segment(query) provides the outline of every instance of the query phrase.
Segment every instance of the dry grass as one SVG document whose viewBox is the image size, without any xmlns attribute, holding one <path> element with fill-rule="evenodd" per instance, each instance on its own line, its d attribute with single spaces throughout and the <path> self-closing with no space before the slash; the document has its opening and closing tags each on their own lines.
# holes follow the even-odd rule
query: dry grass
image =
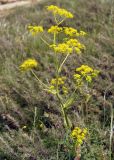
<svg viewBox="0 0 114 160">
<path fill-rule="evenodd" d="M 54 0 L 50 2 L 41 3 L 33 7 L 28 8 L 18 8 L 8 16 L 0 18 L 0 86 L 0 152 L 0 159 L 17 160 L 57 160 L 56 156 L 59 149 L 60 150 L 59 155 L 61 160 L 70 160 L 67 153 L 64 148 L 58 148 L 58 141 L 64 134 L 64 130 L 58 107 L 55 103 L 54 97 L 50 97 L 47 93 L 42 92 L 41 88 L 37 85 L 37 81 L 31 77 L 29 73 L 25 74 L 21 74 L 18 68 L 22 61 L 29 57 L 34 57 L 40 61 L 40 66 L 39 70 L 36 70 L 37 74 L 42 77 L 46 81 L 48 81 L 50 77 L 50 72 L 53 76 L 53 66 L 49 63 L 53 61 L 52 53 L 48 53 L 48 48 L 37 39 L 34 41 L 27 31 L 28 24 L 43 24 L 46 29 L 53 23 L 52 17 L 48 15 L 44 7 L 49 4 L 56 4 L 64 7 L 70 9 L 70 11 L 74 13 L 75 19 L 64 24 L 65 25 L 83 29 L 88 33 L 88 37 L 84 42 L 87 47 L 86 53 L 76 61 L 76 57 L 71 57 L 64 68 L 65 72 L 70 76 L 71 72 L 68 72 L 68 69 L 73 72 L 74 66 L 78 66 L 83 63 L 85 63 L 100 70 L 101 72 L 93 87 L 94 91 L 92 100 L 88 103 L 89 115 L 89 120 L 88 125 L 91 136 L 84 149 L 83 147 L 82 160 L 109 160 L 109 140 L 110 118 L 110 105 L 114 100 L 114 86 L 113 88 L 114 77 L 114 14 L 111 10 L 111 4 L 107 1 L 94 0 L 86 1 L 82 0 L 74 2 L 74 0 L 62 2 L 58 0 L 56 3 Z M 69 111 L 69 117 L 71 114 L 74 124 L 81 122 L 79 115 L 81 100 L 77 104 L 77 101 Z M 37 106 L 38 110 L 37 125 L 38 123 L 37 130 L 35 134 L 35 144 L 31 138 L 31 132 L 33 121 L 34 106 Z M 39 129 L 40 123 L 42 121 L 44 125 L 43 131 Z M 26 125 L 27 129 L 22 129 Z"/>
</svg>

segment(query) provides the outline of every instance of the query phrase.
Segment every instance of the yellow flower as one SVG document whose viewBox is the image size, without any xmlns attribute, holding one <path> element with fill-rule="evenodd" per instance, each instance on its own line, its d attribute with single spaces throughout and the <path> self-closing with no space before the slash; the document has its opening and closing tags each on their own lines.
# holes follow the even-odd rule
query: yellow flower
<svg viewBox="0 0 114 160">
<path fill-rule="evenodd" d="M 33 68 L 37 67 L 38 64 L 36 60 L 34 59 L 28 59 L 24 61 L 20 66 L 20 70 L 22 71 L 26 71 Z"/>
<path fill-rule="evenodd" d="M 62 90 L 64 94 L 68 94 L 68 88 L 64 86 L 63 85 Z"/>
<path fill-rule="evenodd" d="M 95 70 L 94 71 L 92 74 L 92 76 L 93 78 L 97 76 L 100 72 L 101 71 Z"/>
<path fill-rule="evenodd" d="M 80 87 L 83 85 L 83 80 L 81 75 L 79 74 L 75 74 L 73 75 L 75 80 L 76 80 L 77 86 Z"/>
<path fill-rule="evenodd" d="M 85 134 L 82 132 L 81 136 L 83 140 L 84 138 L 85 140 Z"/>
<path fill-rule="evenodd" d="M 56 92 L 56 87 L 58 86 L 59 93 L 60 92 L 63 94 L 67 94 L 68 92 L 68 88 L 64 85 L 65 83 L 66 77 L 62 76 L 64 77 L 53 78 L 50 83 L 51 84 L 48 91 L 52 93 L 52 94 L 56 94 L 57 90 Z"/>
<path fill-rule="evenodd" d="M 76 47 L 80 49 L 85 49 L 85 46 L 82 44 L 76 39 L 70 39 L 67 41 L 66 42 L 69 46 Z"/>
<path fill-rule="evenodd" d="M 93 71 L 94 70 L 90 67 L 86 65 L 82 65 L 82 66 L 76 69 L 76 71 L 78 71 L 82 73 L 84 72 L 87 73 L 92 73 Z"/>
<path fill-rule="evenodd" d="M 76 71 L 80 74 L 74 74 L 74 78 L 77 82 L 85 80 L 86 81 L 90 83 L 91 83 L 93 78 L 97 76 L 99 73 L 99 71 L 97 70 L 95 70 L 90 67 L 86 65 L 82 65 L 82 66 L 76 69 Z"/>
<path fill-rule="evenodd" d="M 76 39 L 71 39 L 67 41 L 66 40 L 66 44 L 70 46 L 68 47 L 72 47 L 77 54 L 80 54 L 82 49 L 83 51 L 85 48 L 86 47 L 82 44 Z"/>
<path fill-rule="evenodd" d="M 78 29 L 75 29 L 71 27 L 64 27 L 64 33 L 67 35 L 72 37 L 73 36 L 79 36 L 79 34 L 77 30 Z"/>
<path fill-rule="evenodd" d="M 87 128 L 84 128 L 83 131 L 84 134 L 87 134 Z"/>
<path fill-rule="evenodd" d="M 43 27 L 41 26 L 28 26 L 28 28 L 32 35 L 35 35 L 41 32 L 43 32 Z"/>
<path fill-rule="evenodd" d="M 80 79 L 81 77 L 81 75 L 79 74 L 74 74 L 74 79 Z"/>
<path fill-rule="evenodd" d="M 79 42 L 77 39 L 70 39 L 67 41 L 66 42 L 69 46 L 76 47 L 77 47 L 77 46 Z"/>
<path fill-rule="evenodd" d="M 91 82 L 92 81 L 92 77 L 89 75 L 86 76 L 86 81 L 89 82 Z"/>
<path fill-rule="evenodd" d="M 52 84 L 50 87 L 51 90 L 54 90 L 55 88 Z"/>
<path fill-rule="evenodd" d="M 47 10 L 52 12 L 54 15 L 58 15 L 62 17 L 71 18 L 73 18 L 73 14 L 64 9 L 58 7 L 53 5 L 51 5 L 47 7 Z"/>
<path fill-rule="evenodd" d="M 48 90 L 49 93 L 56 94 L 56 89 L 54 85 L 51 85 Z"/>
<path fill-rule="evenodd" d="M 78 127 L 75 127 L 73 131 L 71 133 L 71 139 L 72 137 L 74 141 L 77 146 L 80 146 L 82 144 L 86 137 L 87 133 L 87 128 L 82 129 Z"/>
<path fill-rule="evenodd" d="M 83 31 L 78 32 L 78 30 L 74 28 L 70 27 L 64 27 L 64 33 L 69 36 L 71 37 L 75 37 L 76 35 L 76 37 L 81 36 L 85 36 L 87 33 Z"/>
<path fill-rule="evenodd" d="M 57 45 L 53 44 L 49 46 L 54 49 L 55 52 L 68 54 L 69 52 L 69 54 L 73 52 L 74 51 L 78 54 L 80 54 L 82 49 L 85 49 L 85 46 L 82 44 L 76 39 L 68 39 L 70 40 L 65 41 L 67 42 L 61 43 Z"/>
<path fill-rule="evenodd" d="M 83 31 L 80 31 L 79 35 L 82 36 L 88 35 L 87 34 L 87 33 Z"/>
<path fill-rule="evenodd" d="M 57 34 L 61 32 L 62 31 L 62 27 L 54 26 L 50 26 L 52 27 L 48 29 L 48 33 L 52 33 L 55 34 L 53 33 Z"/>
<path fill-rule="evenodd" d="M 78 138 L 77 141 L 77 145 L 80 146 L 83 142 L 84 141 L 80 138 Z"/>
<path fill-rule="evenodd" d="M 51 84 L 54 85 L 58 84 L 59 85 L 63 85 L 66 78 L 67 77 L 58 77 L 58 79 L 54 78 L 51 80 Z"/>
<path fill-rule="evenodd" d="M 79 131 L 81 134 L 81 129 L 79 127 L 75 127 L 71 133 L 71 137 L 73 138 L 77 138 L 78 134 Z"/>
<path fill-rule="evenodd" d="M 75 50 L 77 54 L 80 54 L 81 52 L 81 50 L 77 47 L 75 47 Z"/>
<path fill-rule="evenodd" d="M 73 49 L 70 47 L 69 46 L 69 45 L 65 43 L 60 43 L 62 44 L 55 45 L 51 45 L 49 46 L 53 48 L 55 52 L 68 54 L 69 52 L 69 54 L 72 53 Z"/>
</svg>

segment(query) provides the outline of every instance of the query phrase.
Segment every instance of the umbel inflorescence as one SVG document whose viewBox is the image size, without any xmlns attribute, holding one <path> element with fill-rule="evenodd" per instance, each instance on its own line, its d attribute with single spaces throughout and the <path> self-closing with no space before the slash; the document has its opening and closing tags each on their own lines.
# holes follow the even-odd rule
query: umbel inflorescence
<svg viewBox="0 0 114 160">
<path fill-rule="evenodd" d="M 88 133 L 87 128 L 84 128 L 82 129 L 78 127 L 75 127 L 71 133 L 71 137 L 74 141 L 76 146 L 78 146 L 82 145 L 87 135 L 87 131 Z"/>
<path fill-rule="evenodd" d="M 74 78 L 76 81 L 78 85 L 82 85 L 85 83 L 83 82 L 91 83 L 93 79 L 94 78 L 98 76 L 99 72 L 98 70 L 93 69 L 87 65 L 83 65 L 80 67 L 76 68 L 76 74 L 74 74 Z"/>
<path fill-rule="evenodd" d="M 20 65 L 20 70 L 22 71 L 26 71 L 37 67 L 38 66 L 38 62 L 34 59 L 28 59 L 24 61 L 23 64 Z"/>
<path fill-rule="evenodd" d="M 47 7 L 47 10 L 51 12 L 55 15 L 58 15 L 62 17 L 69 18 L 73 18 L 73 14 L 64 9 L 58 7 L 53 5 L 51 5 Z"/>
</svg>

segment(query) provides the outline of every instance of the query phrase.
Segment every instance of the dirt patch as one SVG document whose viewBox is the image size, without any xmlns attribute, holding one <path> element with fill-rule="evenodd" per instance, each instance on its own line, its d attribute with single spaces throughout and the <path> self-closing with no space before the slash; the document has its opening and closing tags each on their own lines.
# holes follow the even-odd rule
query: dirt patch
<svg viewBox="0 0 114 160">
<path fill-rule="evenodd" d="M 12 9 L 17 7 L 24 6 L 28 6 L 33 5 L 37 2 L 40 2 L 44 0 L 0 0 L 0 17 L 2 17 L 8 15 L 11 11 L 12 13 Z"/>
<path fill-rule="evenodd" d="M 31 3 L 31 1 L 14 1 L 16 2 L 7 3 L 3 5 L 1 3 L 0 7 L 0 11 L 3 10 L 9 9 L 19 6 L 27 5 Z"/>
<path fill-rule="evenodd" d="M 0 4 L 3 5 L 9 3 L 17 2 L 18 1 L 22 1 L 20 0 L 0 0 Z"/>
</svg>

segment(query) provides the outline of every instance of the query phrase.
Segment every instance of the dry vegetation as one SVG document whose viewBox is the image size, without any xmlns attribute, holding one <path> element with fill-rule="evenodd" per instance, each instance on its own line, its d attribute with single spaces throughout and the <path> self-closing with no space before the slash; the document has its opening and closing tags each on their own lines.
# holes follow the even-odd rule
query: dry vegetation
<svg viewBox="0 0 114 160">
<path fill-rule="evenodd" d="M 95 68 L 100 70 L 100 74 L 93 84 L 93 93 L 91 101 L 88 104 L 88 119 L 86 124 L 89 129 L 89 137 L 84 148 L 82 148 L 82 156 L 81 160 L 109 160 L 109 147 L 110 125 L 110 106 L 113 106 L 114 98 L 114 5 L 112 5 L 113 1 L 89 0 L 90 1 L 82 0 L 78 1 L 70 0 L 62 1 L 60 0 L 56 1 L 52 0 L 27 8 L 17 8 L 15 12 L 5 17 L 0 18 L 0 160 L 57 160 L 57 156 L 59 153 L 59 160 L 73 160 L 73 158 L 65 147 L 64 141 L 60 141 L 64 135 L 64 129 L 63 124 L 57 104 L 55 101 L 54 97 L 42 91 L 36 80 L 32 77 L 30 73 L 25 74 L 21 74 L 18 67 L 22 62 L 24 60 L 29 57 L 33 57 L 39 61 L 40 61 L 40 68 L 36 70 L 37 74 L 48 81 L 49 75 L 53 75 L 53 70 L 50 62 L 53 62 L 51 54 L 46 46 L 37 38 L 34 40 L 27 31 L 27 27 L 29 24 L 42 25 L 47 28 L 54 23 L 52 17 L 48 15 L 45 6 L 51 4 L 58 5 L 70 10 L 75 16 L 74 20 L 70 20 L 64 23 L 65 26 L 69 26 L 86 31 L 88 35 L 84 42 L 86 45 L 86 53 L 79 58 L 77 63 L 76 57 L 72 56 L 67 62 L 64 69 L 69 78 L 75 66 L 79 66 L 80 64 L 85 63 Z M 69 110 L 69 116 L 71 116 L 73 120 L 73 124 L 84 123 L 80 118 L 80 108 L 85 106 L 84 102 L 80 99 Z M 31 138 L 31 134 L 34 115 L 34 106 L 38 107 L 37 126 L 37 130 L 35 134 L 35 142 Z M 43 129 L 40 128 L 41 123 L 43 123 Z M 70 69 L 70 74 L 67 70 Z M 114 157 L 112 153 L 112 160 Z M 114 147 L 113 152 L 114 154 Z"/>
</svg>

